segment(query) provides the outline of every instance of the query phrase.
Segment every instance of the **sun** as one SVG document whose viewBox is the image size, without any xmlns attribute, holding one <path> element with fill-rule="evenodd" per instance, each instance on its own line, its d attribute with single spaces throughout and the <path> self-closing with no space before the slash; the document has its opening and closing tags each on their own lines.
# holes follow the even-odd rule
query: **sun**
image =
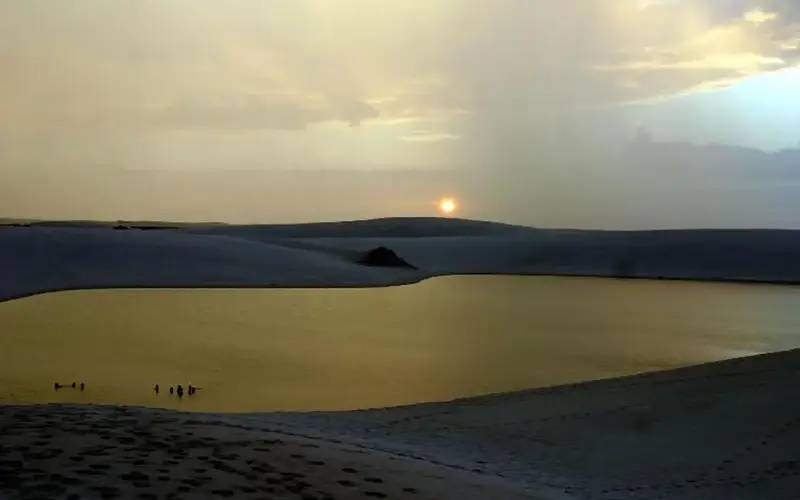
<svg viewBox="0 0 800 500">
<path fill-rule="evenodd" d="M 438 202 L 438 207 L 441 213 L 445 215 L 451 215 L 455 212 L 458 207 L 456 200 L 452 198 L 443 198 Z"/>
</svg>

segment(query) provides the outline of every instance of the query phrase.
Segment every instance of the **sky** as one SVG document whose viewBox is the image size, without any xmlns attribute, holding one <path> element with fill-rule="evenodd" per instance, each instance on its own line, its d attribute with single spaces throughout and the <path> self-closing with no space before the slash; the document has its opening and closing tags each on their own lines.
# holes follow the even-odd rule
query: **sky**
<svg viewBox="0 0 800 500">
<path fill-rule="evenodd" d="M 447 196 L 459 200 L 456 216 L 548 227 L 621 228 L 708 227 L 800 227 L 800 81 L 800 4 L 794 0 L 403 0 L 115 0 L 0 0 L 0 217 L 253 222 L 290 222 L 437 215 L 437 200 Z"/>
</svg>

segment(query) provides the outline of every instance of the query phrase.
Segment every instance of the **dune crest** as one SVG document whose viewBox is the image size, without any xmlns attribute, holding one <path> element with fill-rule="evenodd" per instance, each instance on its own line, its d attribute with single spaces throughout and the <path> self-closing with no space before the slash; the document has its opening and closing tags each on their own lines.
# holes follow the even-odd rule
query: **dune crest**
<svg viewBox="0 0 800 500">
<path fill-rule="evenodd" d="M 126 230 L 115 230 L 109 225 L 81 223 L 35 223 L 29 227 L 0 226 L 0 301 L 55 290 L 90 288 L 156 287 L 360 287 L 407 284 L 438 275 L 467 274 L 572 275 L 669 279 L 724 280 L 787 283 L 800 283 L 800 263 L 793 257 L 800 252 L 800 230 L 714 230 L 608 231 L 545 230 L 484 222 L 447 219 L 408 218 L 334 223 L 269 226 L 189 225 L 156 230 L 140 229 L 129 223 Z M 363 266 L 358 263 L 365 253 L 383 245 L 417 268 Z"/>
</svg>

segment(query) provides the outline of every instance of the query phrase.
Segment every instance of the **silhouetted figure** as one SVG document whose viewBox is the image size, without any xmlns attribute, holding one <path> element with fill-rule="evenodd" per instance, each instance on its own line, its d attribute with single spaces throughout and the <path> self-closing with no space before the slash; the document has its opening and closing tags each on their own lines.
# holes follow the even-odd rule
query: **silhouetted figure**
<svg viewBox="0 0 800 500">
<path fill-rule="evenodd" d="M 174 392 L 174 389 L 171 385 L 169 388 L 169 392 L 171 396 Z"/>
<path fill-rule="evenodd" d="M 177 393 L 178 397 L 182 397 L 184 391 L 182 385 L 178 385 L 177 388 Z"/>
<path fill-rule="evenodd" d="M 188 395 L 190 396 L 194 394 L 195 390 L 195 388 L 190 384 L 189 383 L 188 390 Z"/>
<path fill-rule="evenodd" d="M 85 387 L 85 386 L 84 382 L 81 382 L 80 385 L 80 391 L 84 391 Z"/>
<path fill-rule="evenodd" d="M 75 389 L 77 384 L 75 383 L 77 382 L 73 382 L 71 385 L 71 388 Z"/>
<path fill-rule="evenodd" d="M 58 390 L 63 387 L 62 385 L 56 382 L 54 384 L 54 390 Z"/>
<path fill-rule="evenodd" d="M 157 395 L 159 392 L 159 384 L 155 384 L 154 387 L 154 391 Z"/>
</svg>

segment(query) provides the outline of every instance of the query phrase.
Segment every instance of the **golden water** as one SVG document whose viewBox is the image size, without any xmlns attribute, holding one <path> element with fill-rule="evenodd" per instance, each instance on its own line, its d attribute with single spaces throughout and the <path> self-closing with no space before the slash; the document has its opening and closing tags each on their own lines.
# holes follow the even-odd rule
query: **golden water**
<svg viewBox="0 0 800 500">
<path fill-rule="evenodd" d="M 348 409 L 439 400 L 621 375 L 800 346 L 800 288 L 784 286 L 547 277 L 460 276 L 439 278 L 408 286 L 371 289 L 106 290 L 60 292 L 0 303 L 0 404 L 60 401 L 144 405 L 203 411 L 234 411 Z M 180 383 L 203 387 L 195 396 L 180 399 L 167 395 L 168 386 Z M 53 382 L 86 382 L 86 390 L 53 390 Z M 159 396 L 150 389 L 157 382 L 162 387 Z"/>
</svg>

